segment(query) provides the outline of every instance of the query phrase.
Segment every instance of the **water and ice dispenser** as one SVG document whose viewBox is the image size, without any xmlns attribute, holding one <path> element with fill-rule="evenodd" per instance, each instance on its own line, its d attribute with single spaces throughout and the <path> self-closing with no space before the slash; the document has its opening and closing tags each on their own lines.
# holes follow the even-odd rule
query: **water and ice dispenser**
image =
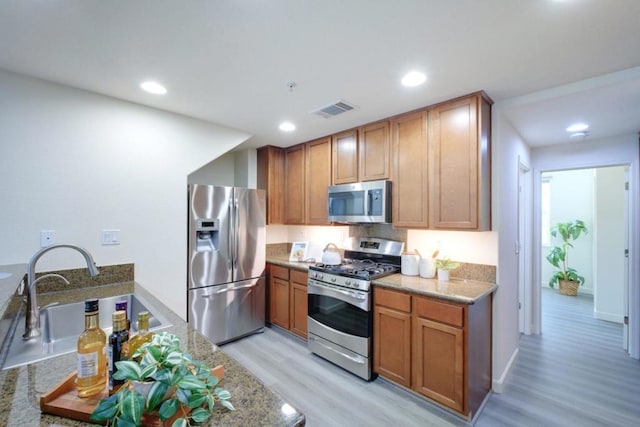
<svg viewBox="0 0 640 427">
<path fill-rule="evenodd" d="M 218 247 L 219 241 L 219 233 L 220 219 L 197 219 L 195 229 L 196 237 L 196 252 L 212 251 Z"/>
</svg>

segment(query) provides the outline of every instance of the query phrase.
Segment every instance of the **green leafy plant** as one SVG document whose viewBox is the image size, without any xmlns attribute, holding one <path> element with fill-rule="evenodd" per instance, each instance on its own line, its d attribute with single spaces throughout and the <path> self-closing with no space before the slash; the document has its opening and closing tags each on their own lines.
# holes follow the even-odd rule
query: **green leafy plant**
<svg viewBox="0 0 640 427">
<path fill-rule="evenodd" d="M 117 369 L 113 378 L 126 381 L 116 393 L 107 398 L 102 399 L 91 415 L 91 419 L 98 421 L 107 421 L 107 425 L 116 426 L 141 426 L 145 414 L 157 414 L 161 421 L 169 420 L 176 415 L 178 411 L 182 411 L 171 426 L 178 427 L 190 426 L 194 423 L 202 423 L 210 417 L 214 406 L 217 402 L 229 410 L 235 409 L 229 400 L 230 393 L 218 385 L 219 379 L 211 374 L 210 368 L 204 363 L 193 360 L 192 356 L 180 348 L 180 342 L 177 336 L 166 332 L 162 332 L 154 335 L 152 341 L 143 345 L 131 356 L 132 360 L 116 362 Z M 138 389 L 137 384 L 151 382 L 146 398 Z"/>
<path fill-rule="evenodd" d="M 573 248 L 571 241 L 577 240 L 581 234 L 587 234 L 588 231 L 583 221 L 578 220 L 567 222 L 561 222 L 553 226 L 550 231 L 552 236 L 556 237 L 559 235 L 563 242 L 561 246 L 556 246 L 551 249 L 546 258 L 552 265 L 560 270 L 554 272 L 549 281 L 549 287 L 554 288 L 555 284 L 562 280 L 577 282 L 581 285 L 584 283 L 584 277 L 579 275 L 577 271 L 569 266 L 568 248 Z"/>
<path fill-rule="evenodd" d="M 447 257 L 440 259 L 436 259 L 434 264 L 437 269 L 442 270 L 451 271 L 461 266 L 458 262 L 451 261 L 449 257 Z"/>
</svg>

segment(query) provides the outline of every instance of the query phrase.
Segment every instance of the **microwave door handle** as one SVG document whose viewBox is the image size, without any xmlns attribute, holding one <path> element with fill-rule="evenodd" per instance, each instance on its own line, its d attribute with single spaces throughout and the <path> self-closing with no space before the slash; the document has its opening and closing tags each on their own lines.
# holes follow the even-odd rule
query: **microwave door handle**
<svg viewBox="0 0 640 427">
<path fill-rule="evenodd" d="M 365 207 L 364 211 L 367 216 L 371 216 L 371 205 L 372 207 L 371 192 L 367 190 L 365 192 Z"/>
</svg>

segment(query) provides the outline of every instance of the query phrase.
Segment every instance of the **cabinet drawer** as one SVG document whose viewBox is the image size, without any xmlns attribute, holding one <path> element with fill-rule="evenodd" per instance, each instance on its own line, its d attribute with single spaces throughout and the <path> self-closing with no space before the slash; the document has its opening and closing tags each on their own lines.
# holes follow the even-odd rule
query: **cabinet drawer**
<svg viewBox="0 0 640 427">
<path fill-rule="evenodd" d="M 271 271 L 272 277 L 274 277 L 282 279 L 288 281 L 289 279 L 289 270 L 288 268 L 276 265 L 271 265 Z"/>
<path fill-rule="evenodd" d="M 429 319 L 459 327 L 463 327 L 463 307 L 425 298 L 416 297 L 414 300 L 414 310 L 417 316 L 421 318 Z"/>
<path fill-rule="evenodd" d="M 308 273 L 305 271 L 303 271 L 292 269 L 290 271 L 291 282 L 292 282 L 306 286 Z"/>
<path fill-rule="evenodd" d="M 375 287 L 374 290 L 374 304 L 377 306 L 381 306 L 405 312 L 410 313 L 411 311 L 411 296 L 408 294 L 386 289 Z"/>
</svg>

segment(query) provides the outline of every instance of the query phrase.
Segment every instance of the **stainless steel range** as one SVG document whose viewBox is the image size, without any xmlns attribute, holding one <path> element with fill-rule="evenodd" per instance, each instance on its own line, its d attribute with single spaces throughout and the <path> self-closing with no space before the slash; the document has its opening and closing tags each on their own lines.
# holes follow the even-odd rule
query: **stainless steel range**
<svg viewBox="0 0 640 427">
<path fill-rule="evenodd" d="M 399 271 L 404 243 L 390 240 L 374 238 L 360 238 L 355 240 L 353 247 L 345 251 L 345 258 L 340 265 L 317 264 L 309 267 L 308 286 L 308 347 L 314 353 L 367 380 L 372 378 L 371 360 L 372 350 L 372 331 L 373 321 L 371 281 Z"/>
</svg>

